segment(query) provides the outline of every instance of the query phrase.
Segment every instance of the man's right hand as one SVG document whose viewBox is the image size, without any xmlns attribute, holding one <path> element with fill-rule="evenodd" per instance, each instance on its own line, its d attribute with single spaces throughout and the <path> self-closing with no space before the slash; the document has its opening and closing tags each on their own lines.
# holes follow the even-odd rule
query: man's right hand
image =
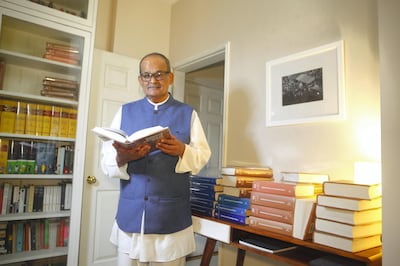
<svg viewBox="0 0 400 266">
<path fill-rule="evenodd" d="M 117 153 L 116 159 L 118 166 L 119 167 L 120 167 L 126 164 L 130 161 L 135 160 L 137 160 L 144 157 L 150 152 L 151 146 L 148 144 L 144 144 L 133 146 L 132 146 L 121 144 L 117 142 L 113 142 L 113 147 L 116 149 Z"/>
</svg>

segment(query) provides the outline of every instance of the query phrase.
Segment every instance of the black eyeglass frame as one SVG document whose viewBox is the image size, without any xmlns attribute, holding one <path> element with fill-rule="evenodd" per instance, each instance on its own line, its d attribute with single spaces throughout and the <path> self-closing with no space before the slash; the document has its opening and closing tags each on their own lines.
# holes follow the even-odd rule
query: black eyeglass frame
<svg viewBox="0 0 400 266">
<path fill-rule="evenodd" d="M 154 73 L 150 73 L 144 72 L 146 73 L 142 73 L 138 76 L 140 77 L 142 81 L 149 82 L 153 77 L 158 81 L 164 80 L 167 75 L 171 73 L 170 71 L 158 71 Z"/>
</svg>

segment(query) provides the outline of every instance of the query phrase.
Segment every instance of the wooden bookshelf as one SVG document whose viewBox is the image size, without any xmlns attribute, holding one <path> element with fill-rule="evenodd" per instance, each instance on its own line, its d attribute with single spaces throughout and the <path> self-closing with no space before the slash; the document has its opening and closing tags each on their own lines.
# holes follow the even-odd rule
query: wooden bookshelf
<svg viewBox="0 0 400 266">
<path fill-rule="evenodd" d="M 293 265 L 300 265 L 298 266 L 309 265 L 310 260 L 330 255 L 338 256 L 350 259 L 356 262 L 361 262 L 362 264 L 371 266 L 382 265 L 382 248 L 378 247 L 355 253 L 348 252 L 312 242 L 311 240 L 301 240 L 292 237 L 271 232 L 254 228 L 247 225 L 241 225 L 220 220 L 215 218 L 196 215 L 194 213 L 194 219 L 208 223 L 207 226 L 211 226 L 208 222 L 212 222 L 216 225 L 221 224 L 230 227 L 230 240 L 222 240 L 222 241 L 238 249 L 236 265 L 239 266 L 243 265 L 244 259 L 247 251 L 251 252 Z M 251 235 L 264 236 L 292 243 L 298 246 L 296 249 L 280 253 L 275 254 L 264 252 L 238 243 L 240 238 Z M 200 232 L 195 227 L 195 232 L 204 235 L 207 239 L 202 258 L 201 266 L 205 266 L 209 265 L 216 242 L 221 240 L 209 233 Z"/>
</svg>

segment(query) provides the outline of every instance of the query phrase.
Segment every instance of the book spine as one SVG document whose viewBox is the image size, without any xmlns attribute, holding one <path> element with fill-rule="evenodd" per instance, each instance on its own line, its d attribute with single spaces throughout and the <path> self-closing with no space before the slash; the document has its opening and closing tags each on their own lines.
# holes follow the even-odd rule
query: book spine
<svg viewBox="0 0 400 266">
<path fill-rule="evenodd" d="M 52 106 L 50 105 L 41 105 L 43 106 L 42 119 L 42 135 L 45 136 L 50 136 L 51 125 L 52 115 Z"/>
<path fill-rule="evenodd" d="M 246 208 L 244 208 L 236 207 L 219 203 L 217 203 L 215 207 L 215 209 L 217 212 L 221 212 L 233 214 L 241 216 L 248 216 L 250 213 L 250 209 Z"/>
<path fill-rule="evenodd" d="M 214 208 L 207 207 L 193 204 L 192 203 L 191 208 L 192 213 L 193 213 L 210 217 L 213 217 L 214 215 Z"/>
<path fill-rule="evenodd" d="M 1 115 L 0 120 L 0 132 L 9 133 L 14 133 L 16 116 L 17 105 L 17 101 L 1 99 L 0 102 L 0 106 L 1 110 L 0 115 Z"/>
<path fill-rule="evenodd" d="M 0 138 L 0 174 L 6 174 L 7 172 L 7 165 L 9 146 L 9 140 L 4 138 Z"/>
<path fill-rule="evenodd" d="M 252 191 L 251 196 L 251 200 L 252 204 L 255 204 L 270 207 L 282 209 L 287 210 L 294 210 L 295 204 L 295 197 L 272 194 L 271 194 L 260 192 Z"/>
<path fill-rule="evenodd" d="M 26 108 L 26 116 L 25 133 L 28 134 L 35 135 L 36 133 L 37 114 L 37 104 L 31 103 L 27 103 Z"/>
<path fill-rule="evenodd" d="M 192 182 L 196 182 L 204 184 L 211 184 L 216 185 L 220 184 L 221 178 L 211 177 L 205 177 L 191 176 L 190 179 Z"/>
<path fill-rule="evenodd" d="M 76 134 L 77 116 L 77 110 L 75 109 L 70 109 L 69 116 L 68 136 L 70 138 L 75 138 Z"/>
<path fill-rule="evenodd" d="M 225 194 L 221 194 L 218 199 L 218 203 L 227 205 L 232 206 L 248 209 L 250 208 L 250 198 L 243 198 L 227 195 Z"/>
<path fill-rule="evenodd" d="M 21 101 L 18 101 L 17 104 L 16 113 L 16 117 L 14 129 L 14 133 L 19 134 L 24 134 L 25 132 L 26 117 L 27 111 L 26 103 Z"/>
<path fill-rule="evenodd" d="M 249 222 L 248 217 L 246 216 L 241 215 L 237 215 L 219 210 L 216 210 L 214 216 L 215 218 L 231 222 L 241 224 L 248 224 Z"/>
<path fill-rule="evenodd" d="M 200 190 L 198 191 L 207 190 L 219 192 L 223 191 L 223 186 L 216 185 L 204 183 L 200 183 L 191 181 L 190 184 L 192 190 Z"/>
<path fill-rule="evenodd" d="M 294 211 L 285 210 L 276 208 L 269 207 L 253 204 L 251 206 L 251 215 L 257 217 L 271 220 L 290 224 L 293 224 L 294 215 Z"/>
<path fill-rule="evenodd" d="M 254 181 L 252 187 L 253 191 L 259 192 L 270 193 L 279 195 L 290 196 L 295 196 L 295 189 L 296 184 L 274 182 Z"/>
<path fill-rule="evenodd" d="M 252 216 L 250 216 L 249 219 L 249 226 L 260 229 L 285 235 L 291 236 L 292 234 L 293 229 L 293 225 L 284 223 L 261 218 Z"/>
<path fill-rule="evenodd" d="M 215 200 L 210 200 L 198 197 L 191 197 L 191 203 L 198 206 L 202 206 L 210 208 L 215 208 L 216 202 Z"/>
</svg>

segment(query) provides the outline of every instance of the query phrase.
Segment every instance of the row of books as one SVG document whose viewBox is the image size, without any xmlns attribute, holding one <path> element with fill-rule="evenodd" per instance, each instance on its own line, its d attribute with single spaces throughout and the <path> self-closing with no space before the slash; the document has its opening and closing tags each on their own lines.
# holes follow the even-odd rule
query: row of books
<svg viewBox="0 0 400 266">
<path fill-rule="evenodd" d="M 59 106 L 55 105 L 39 104 L 28 102 L 4 99 L 0 99 L 0 131 L 6 133 L 27 134 L 41 136 L 45 136 L 64 137 L 75 138 L 77 118 L 77 110 L 73 108 Z"/>
<path fill-rule="evenodd" d="M 380 183 L 368 184 L 355 183 L 348 180 L 324 182 L 324 194 L 318 195 L 317 200 L 315 230 L 313 238 L 314 242 L 350 252 L 357 252 L 371 248 L 381 246 L 382 222 L 382 189 Z"/>
<path fill-rule="evenodd" d="M 69 218 L 51 218 L 45 219 L 25 221 L 0 222 L 0 255 L 9 254 L 13 254 L 21 252 L 46 249 L 52 249 L 58 247 L 64 247 L 68 246 L 69 232 Z"/>
<path fill-rule="evenodd" d="M 70 210 L 72 198 L 72 184 L 65 182 L 55 185 L 17 185 L 5 182 L 0 187 L 0 214 L 2 215 L 18 213 L 47 212 L 55 212 L 67 210 Z"/>
<path fill-rule="evenodd" d="M 80 56 L 81 58 L 80 52 L 78 47 L 70 45 L 60 44 L 62 43 L 47 42 L 46 45 L 45 51 L 44 58 L 64 63 L 75 65 L 80 65 Z"/>
<path fill-rule="evenodd" d="M 43 80 L 42 85 L 43 83 L 43 88 L 41 91 L 41 95 L 51 97 L 62 98 L 72 100 L 78 100 L 79 92 L 79 85 L 77 81 L 72 80 L 50 77 L 45 77 Z"/>
<path fill-rule="evenodd" d="M 0 174 L 73 174 L 74 158 L 74 146 L 70 145 L 63 145 L 57 146 L 55 142 L 29 141 L 17 140 L 4 138 L 0 138 Z"/>
</svg>

